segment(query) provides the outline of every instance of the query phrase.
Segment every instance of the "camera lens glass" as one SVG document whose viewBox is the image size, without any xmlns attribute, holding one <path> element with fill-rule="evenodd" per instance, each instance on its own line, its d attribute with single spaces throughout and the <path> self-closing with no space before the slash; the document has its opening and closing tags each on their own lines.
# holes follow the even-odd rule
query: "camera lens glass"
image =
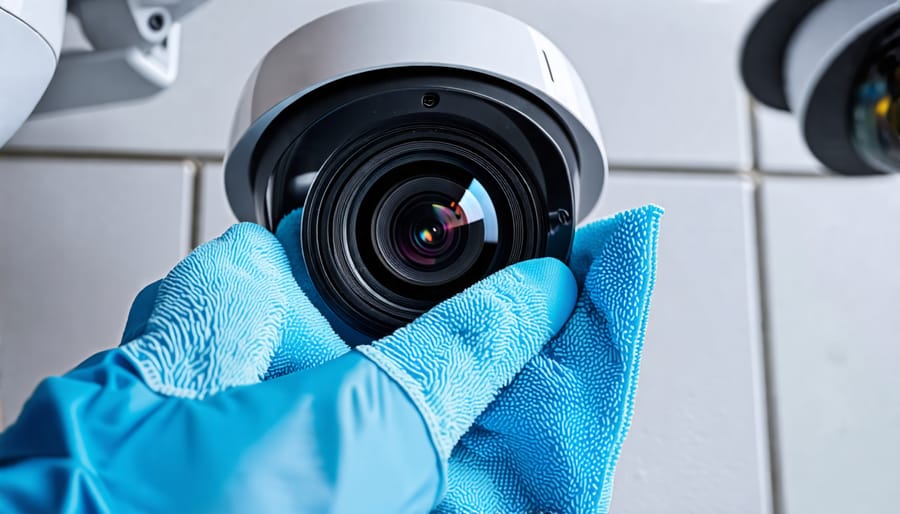
<svg viewBox="0 0 900 514">
<path fill-rule="evenodd" d="M 540 215 L 548 210 L 534 193 L 528 176 L 504 153 L 504 149 L 488 142 L 482 135 L 447 125 L 403 125 L 394 130 L 383 129 L 359 140 L 332 157 L 333 167 L 324 167 L 304 209 L 303 250 L 314 280 L 324 281 L 317 288 L 346 319 L 353 320 L 363 313 L 368 320 L 356 329 L 383 332 L 418 317 L 421 313 L 491 273 L 513 263 L 536 256 L 546 244 L 549 220 Z"/>
<path fill-rule="evenodd" d="M 877 56 L 865 69 L 856 83 L 851 112 L 854 144 L 860 156 L 877 169 L 896 170 L 900 165 L 900 37 L 895 36 L 890 38 L 891 42 L 875 52 Z"/>
<path fill-rule="evenodd" d="M 375 232 L 377 249 L 394 272 L 404 278 L 418 282 L 433 282 L 422 277 L 437 273 L 445 282 L 458 278 L 456 274 L 448 274 L 446 270 L 462 260 L 464 264 L 477 259 L 477 255 L 484 252 L 492 252 L 497 243 L 498 234 L 497 218 L 493 203 L 488 193 L 477 179 L 472 178 L 469 184 L 461 184 L 447 178 L 451 174 L 441 170 L 443 163 L 429 162 L 428 169 L 440 175 L 409 180 L 395 187 L 379 205 L 370 230 Z"/>
<path fill-rule="evenodd" d="M 351 200 L 351 217 L 348 222 L 354 233 L 354 239 L 348 242 L 353 255 L 359 255 L 355 265 L 367 279 L 366 283 L 379 295 L 390 296 L 397 294 L 406 299 L 432 301 L 446 292 L 436 286 L 456 288 L 468 277 L 485 275 L 491 267 L 500 241 L 500 220 L 491 194 L 477 177 L 482 173 L 475 163 L 448 152 L 427 152 L 417 151 L 388 160 L 371 173 L 373 179 L 358 188 L 359 201 Z"/>
</svg>

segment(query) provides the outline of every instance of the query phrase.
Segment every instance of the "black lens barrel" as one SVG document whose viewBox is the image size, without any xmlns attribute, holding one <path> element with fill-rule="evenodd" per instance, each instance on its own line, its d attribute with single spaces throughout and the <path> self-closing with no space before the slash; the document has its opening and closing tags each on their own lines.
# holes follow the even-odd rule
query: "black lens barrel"
<svg viewBox="0 0 900 514">
<path fill-rule="evenodd" d="M 303 207 L 302 252 L 310 279 L 327 308 L 336 330 L 353 344 L 374 340 L 413 320 L 431 307 L 499 269 L 523 260 L 549 255 L 566 261 L 574 233 L 571 217 L 558 214 L 576 212 L 578 164 L 569 134 L 543 103 L 526 91 L 486 76 L 453 70 L 411 67 L 405 75 L 370 72 L 320 88 L 284 112 L 270 130 L 272 141 L 261 140 L 255 165 L 275 168 L 258 198 L 271 229 L 294 208 Z M 294 134 L 287 142 L 283 134 Z"/>
</svg>

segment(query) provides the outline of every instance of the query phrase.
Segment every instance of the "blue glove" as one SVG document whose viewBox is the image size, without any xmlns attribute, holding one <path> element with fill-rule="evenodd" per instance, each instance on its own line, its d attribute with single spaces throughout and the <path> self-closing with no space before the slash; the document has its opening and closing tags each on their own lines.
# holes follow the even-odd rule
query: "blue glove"
<svg viewBox="0 0 900 514">
<path fill-rule="evenodd" d="M 515 379 L 486 410 L 455 447 L 449 462 L 448 492 L 436 511 L 440 513 L 608 512 L 615 466 L 631 419 L 642 345 L 655 273 L 657 239 L 661 209 L 649 206 L 599 221 L 577 231 L 571 265 L 581 290 L 573 315 L 560 332 L 536 357 L 529 361 Z"/>
<path fill-rule="evenodd" d="M 532 358 L 569 317 L 577 292 L 571 273 L 560 262 L 542 258 L 502 270 L 442 304 L 408 326 L 360 351 L 349 351 L 294 281 L 289 256 L 276 238 L 256 225 L 242 224 L 193 252 L 160 283 L 139 295 L 126 330 L 127 344 L 92 357 L 67 375 L 46 379 L 26 404 L 18 420 L 0 437 L 0 512 L 428 512 L 442 496 L 450 450 L 504 385 Z M 296 262 L 296 246 L 288 249 Z"/>
</svg>

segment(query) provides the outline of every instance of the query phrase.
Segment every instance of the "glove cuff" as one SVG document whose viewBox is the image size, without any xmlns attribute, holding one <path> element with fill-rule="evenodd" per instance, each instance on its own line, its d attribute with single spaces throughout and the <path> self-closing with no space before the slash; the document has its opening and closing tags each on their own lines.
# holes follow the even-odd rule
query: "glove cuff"
<svg viewBox="0 0 900 514">
<path fill-rule="evenodd" d="M 443 496 L 446 489 L 446 479 L 448 471 L 447 467 L 452 445 L 441 429 L 441 424 L 438 418 L 428 403 L 418 383 L 402 368 L 372 345 L 363 345 L 353 348 L 364 356 L 395 382 L 406 394 L 415 406 L 425 423 L 430 439 L 438 458 L 440 465 L 440 481 L 442 485 L 439 492 L 439 497 Z"/>
</svg>

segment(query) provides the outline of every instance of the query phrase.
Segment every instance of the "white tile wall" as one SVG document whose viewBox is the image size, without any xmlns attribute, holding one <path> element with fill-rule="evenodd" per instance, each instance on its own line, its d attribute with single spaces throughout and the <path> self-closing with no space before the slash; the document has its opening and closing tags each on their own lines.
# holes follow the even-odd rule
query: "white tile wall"
<svg viewBox="0 0 900 514">
<path fill-rule="evenodd" d="M 764 184 L 763 207 L 772 361 L 782 486 L 786 514 L 900 513 L 900 341 L 900 269 L 897 264 L 900 253 L 900 176 L 864 179 L 836 179 L 771 178 Z"/>
<path fill-rule="evenodd" d="M 736 169 L 750 166 L 749 108 L 738 79 L 734 60 L 746 20 L 764 0 L 719 1 L 699 0 L 569 0 L 553 2 L 542 0 L 477 0 L 517 16 L 542 29 L 568 53 L 584 77 L 596 106 L 612 162 L 619 165 Z M 235 104 L 247 76 L 263 54 L 282 37 L 306 21 L 358 0 L 309 0 L 294 2 L 279 0 L 253 0 L 251 9 L 245 0 L 217 0 L 206 5 L 185 21 L 181 75 L 175 86 L 150 101 L 50 116 L 28 123 L 11 143 L 16 147 L 201 155 L 220 155 L 225 151 Z"/>
<path fill-rule="evenodd" d="M 680 168 L 747 169 L 750 165 L 749 104 L 740 82 L 735 59 L 747 21 L 766 0 L 719 1 L 715 0 L 494 0 L 494 4 L 532 24 L 550 36 L 570 57 L 588 85 L 613 166 Z"/>
<path fill-rule="evenodd" d="M 772 173 L 798 173 L 814 175 L 825 173 L 824 168 L 815 158 L 805 143 L 797 120 L 791 114 L 759 105 L 755 105 L 754 109 L 757 136 L 758 166 L 760 170 Z"/>
<path fill-rule="evenodd" d="M 3 227 L 0 242 L 0 393 L 5 421 L 11 422 L 28 396 L 42 377 L 67 371 L 92 354 L 118 344 L 132 298 L 145 285 L 160 278 L 188 252 L 193 190 L 193 167 L 185 163 L 94 160 L 22 159 L 0 157 L 0 219 Z"/>
<path fill-rule="evenodd" d="M 612 505 L 612 513 L 770 513 L 765 409 L 763 399 L 760 328 L 752 190 L 746 178 L 706 175 L 674 176 L 668 174 L 614 173 L 596 217 L 648 203 L 664 206 L 658 257 L 658 276 L 651 311 L 631 432 L 623 449 Z"/>
<path fill-rule="evenodd" d="M 230 209 L 225 191 L 224 180 L 224 169 L 222 163 L 211 162 L 203 165 L 200 171 L 200 194 L 199 198 L 200 204 L 197 211 L 197 243 L 202 243 L 221 235 L 232 225 L 239 222 Z"/>
<path fill-rule="evenodd" d="M 900 273 L 894 261 L 900 252 L 900 183 L 895 179 L 841 180 L 826 177 L 804 146 L 792 119 L 759 107 L 754 115 L 759 172 L 717 173 L 751 168 L 750 107 L 736 75 L 741 33 L 765 0 L 477 0 L 517 15 L 546 31 L 569 54 L 588 82 L 615 169 L 603 202 L 596 216 L 652 201 L 667 207 L 660 247 L 659 270 L 634 421 L 617 476 L 612 512 L 768 513 L 793 514 L 844 512 L 898 513 L 900 475 L 900 344 L 897 306 L 900 302 Z M 203 7 L 186 23 L 182 74 L 176 86 L 149 101 L 53 116 L 30 122 L 15 138 L 12 148 L 33 157 L 0 157 L 0 397 L 7 420 L 15 415 L 31 387 L 45 374 L 63 372 L 94 351 L 116 344 L 132 297 L 145 284 L 163 275 L 194 243 L 214 238 L 235 221 L 225 202 L 221 163 L 235 102 L 246 75 L 269 46 L 304 21 L 357 0 L 308 0 L 304 2 L 217 0 Z M 774 399 L 775 488 L 773 501 L 763 388 L 758 250 L 762 250 L 769 393 Z M 202 167 L 194 206 L 195 170 L 182 162 L 192 157 L 212 162 Z"/>
</svg>

